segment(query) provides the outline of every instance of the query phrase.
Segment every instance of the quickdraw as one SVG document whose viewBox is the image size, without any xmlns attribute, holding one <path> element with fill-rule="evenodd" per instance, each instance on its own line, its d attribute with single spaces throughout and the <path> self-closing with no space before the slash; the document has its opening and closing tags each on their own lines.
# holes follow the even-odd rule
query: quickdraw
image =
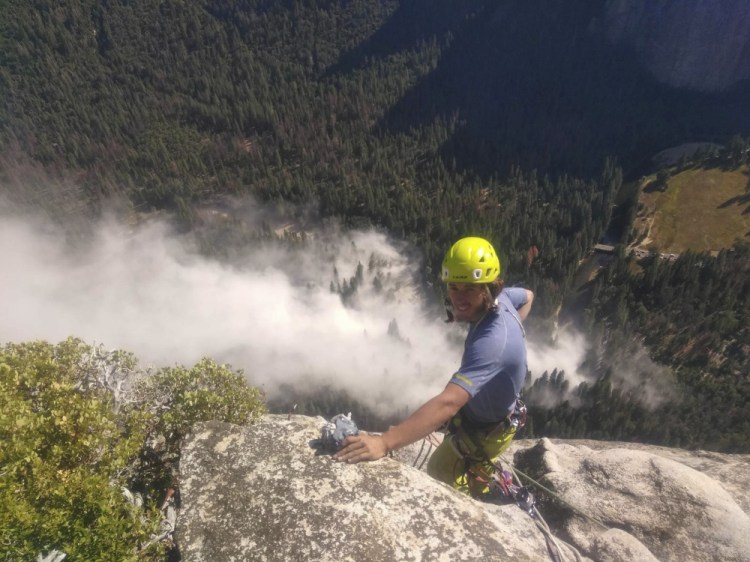
<svg viewBox="0 0 750 562">
<path fill-rule="evenodd" d="M 534 517 L 535 514 L 534 509 L 536 505 L 536 500 L 528 488 L 514 483 L 512 474 L 508 470 L 503 470 L 496 464 L 497 471 L 492 476 L 490 483 L 490 489 L 495 488 L 496 491 L 513 500 L 523 511 L 527 512 L 529 516 Z"/>
<path fill-rule="evenodd" d="M 526 426 L 528 413 L 527 407 L 523 401 L 517 398 L 514 411 L 510 417 L 510 424 L 518 430 L 522 429 Z"/>
</svg>

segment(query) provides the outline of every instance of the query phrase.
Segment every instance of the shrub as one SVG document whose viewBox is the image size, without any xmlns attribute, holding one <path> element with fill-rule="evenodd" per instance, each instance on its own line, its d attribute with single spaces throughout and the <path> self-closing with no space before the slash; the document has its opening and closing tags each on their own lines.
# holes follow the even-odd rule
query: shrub
<svg viewBox="0 0 750 562">
<path fill-rule="evenodd" d="M 266 411 L 261 403 L 262 394 L 257 388 L 249 387 L 241 373 L 234 372 L 226 366 L 217 364 L 213 360 L 205 358 L 189 369 L 181 366 L 161 369 L 151 377 L 140 382 L 138 391 L 144 401 L 153 409 L 157 422 L 155 427 L 156 433 L 163 435 L 169 443 L 180 441 L 194 424 L 200 421 L 219 420 L 240 424 L 247 424 L 254 421 Z"/>
<path fill-rule="evenodd" d="M 266 411 L 261 391 L 248 385 L 241 373 L 232 371 L 228 366 L 218 364 L 205 357 L 190 369 L 180 366 L 160 369 L 154 375 L 139 382 L 136 389 L 140 401 L 149 408 L 152 424 L 148 432 L 149 439 L 142 453 L 137 488 L 152 498 L 163 490 L 177 485 L 175 477 L 179 459 L 179 448 L 181 441 L 194 424 L 202 421 L 217 420 L 244 425 L 252 423 Z"/>
<path fill-rule="evenodd" d="M 163 558 L 164 546 L 152 540 L 157 534 L 161 518 L 153 497 L 166 493 L 162 487 L 171 479 L 163 476 L 179 456 L 179 441 L 195 421 L 215 419 L 237 423 L 249 423 L 265 411 L 258 391 L 247 386 L 241 375 L 206 358 L 190 369 L 179 367 L 163 369 L 149 378 L 132 355 L 121 351 L 105 352 L 72 338 L 55 346 L 44 342 L 0 346 L 0 560 L 34 560 L 38 554 L 56 550 L 66 553 L 66 561 L 153 560 Z M 139 486 L 153 495 L 143 508 L 127 499 L 122 488 L 134 490 Z M 147 444 L 161 440 L 171 457 L 162 460 Z M 145 470 L 150 466 L 162 466 L 161 472 Z"/>
<path fill-rule="evenodd" d="M 134 546 L 146 541 L 158 522 L 154 517 L 142 519 L 141 514 L 123 496 L 119 486 L 112 484 L 137 455 L 145 435 L 135 427 L 126 435 L 121 434 L 116 416 L 98 391 L 83 391 L 78 388 L 77 365 L 88 348 L 74 339 L 55 347 L 46 343 L 4 346 L 0 351 L 0 454 L 0 544 L 7 560 L 33 560 L 38 553 L 55 549 L 65 552 L 70 560 L 128 560 L 136 558 Z"/>
</svg>

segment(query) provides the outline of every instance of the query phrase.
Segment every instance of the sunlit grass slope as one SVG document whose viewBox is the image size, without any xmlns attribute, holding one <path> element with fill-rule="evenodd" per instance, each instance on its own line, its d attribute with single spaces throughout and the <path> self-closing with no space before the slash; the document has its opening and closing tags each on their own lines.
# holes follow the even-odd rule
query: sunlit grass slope
<svg viewBox="0 0 750 562">
<path fill-rule="evenodd" d="M 651 227 L 643 245 L 667 253 L 678 253 L 689 249 L 697 251 L 710 251 L 730 247 L 737 238 L 750 239 L 750 199 L 747 195 L 749 177 L 747 165 L 735 170 L 725 171 L 719 168 L 693 168 L 677 174 L 669 179 L 666 191 L 643 192 L 640 199 Z"/>
</svg>

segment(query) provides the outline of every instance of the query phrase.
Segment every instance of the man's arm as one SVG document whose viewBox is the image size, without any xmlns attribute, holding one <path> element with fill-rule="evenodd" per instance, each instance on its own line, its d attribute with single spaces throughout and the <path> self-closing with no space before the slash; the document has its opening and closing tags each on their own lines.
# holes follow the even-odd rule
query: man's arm
<svg viewBox="0 0 750 562">
<path fill-rule="evenodd" d="M 392 427 L 382 435 L 373 435 L 363 434 L 348 437 L 344 442 L 342 449 L 334 455 L 335 460 L 351 463 L 376 460 L 384 456 L 391 451 L 405 446 L 427 436 L 453 417 L 464 404 L 469 400 L 470 396 L 468 392 L 456 384 L 449 383 L 441 393 L 428 401 L 404 421 L 398 425 Z"/>
<path fill-rule="evenodd" d="M 526 293 L 526 303 L 520 307 L 517 311 L 522 321 L 526 319 L 531 310 L 534 297 L 534 293 L 528 289 L 524 289 Z"/>
</svg>

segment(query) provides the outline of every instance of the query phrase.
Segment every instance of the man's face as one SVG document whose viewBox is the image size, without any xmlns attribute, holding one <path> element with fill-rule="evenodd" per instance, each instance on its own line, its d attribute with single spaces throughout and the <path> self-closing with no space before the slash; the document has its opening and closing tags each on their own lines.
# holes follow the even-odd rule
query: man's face
<svg viewBox="0 0 750 562">
<path fill-rule="evenodd" d="M 487 303 L 486 299 L 487 291 L 486 287 L 482 285 L 466 283 L 448 283 L 448 296 L 452 306 L 455 321 L 462 322 L 477 322 L 482 316 L 486 310 Z"/>
</svg>

